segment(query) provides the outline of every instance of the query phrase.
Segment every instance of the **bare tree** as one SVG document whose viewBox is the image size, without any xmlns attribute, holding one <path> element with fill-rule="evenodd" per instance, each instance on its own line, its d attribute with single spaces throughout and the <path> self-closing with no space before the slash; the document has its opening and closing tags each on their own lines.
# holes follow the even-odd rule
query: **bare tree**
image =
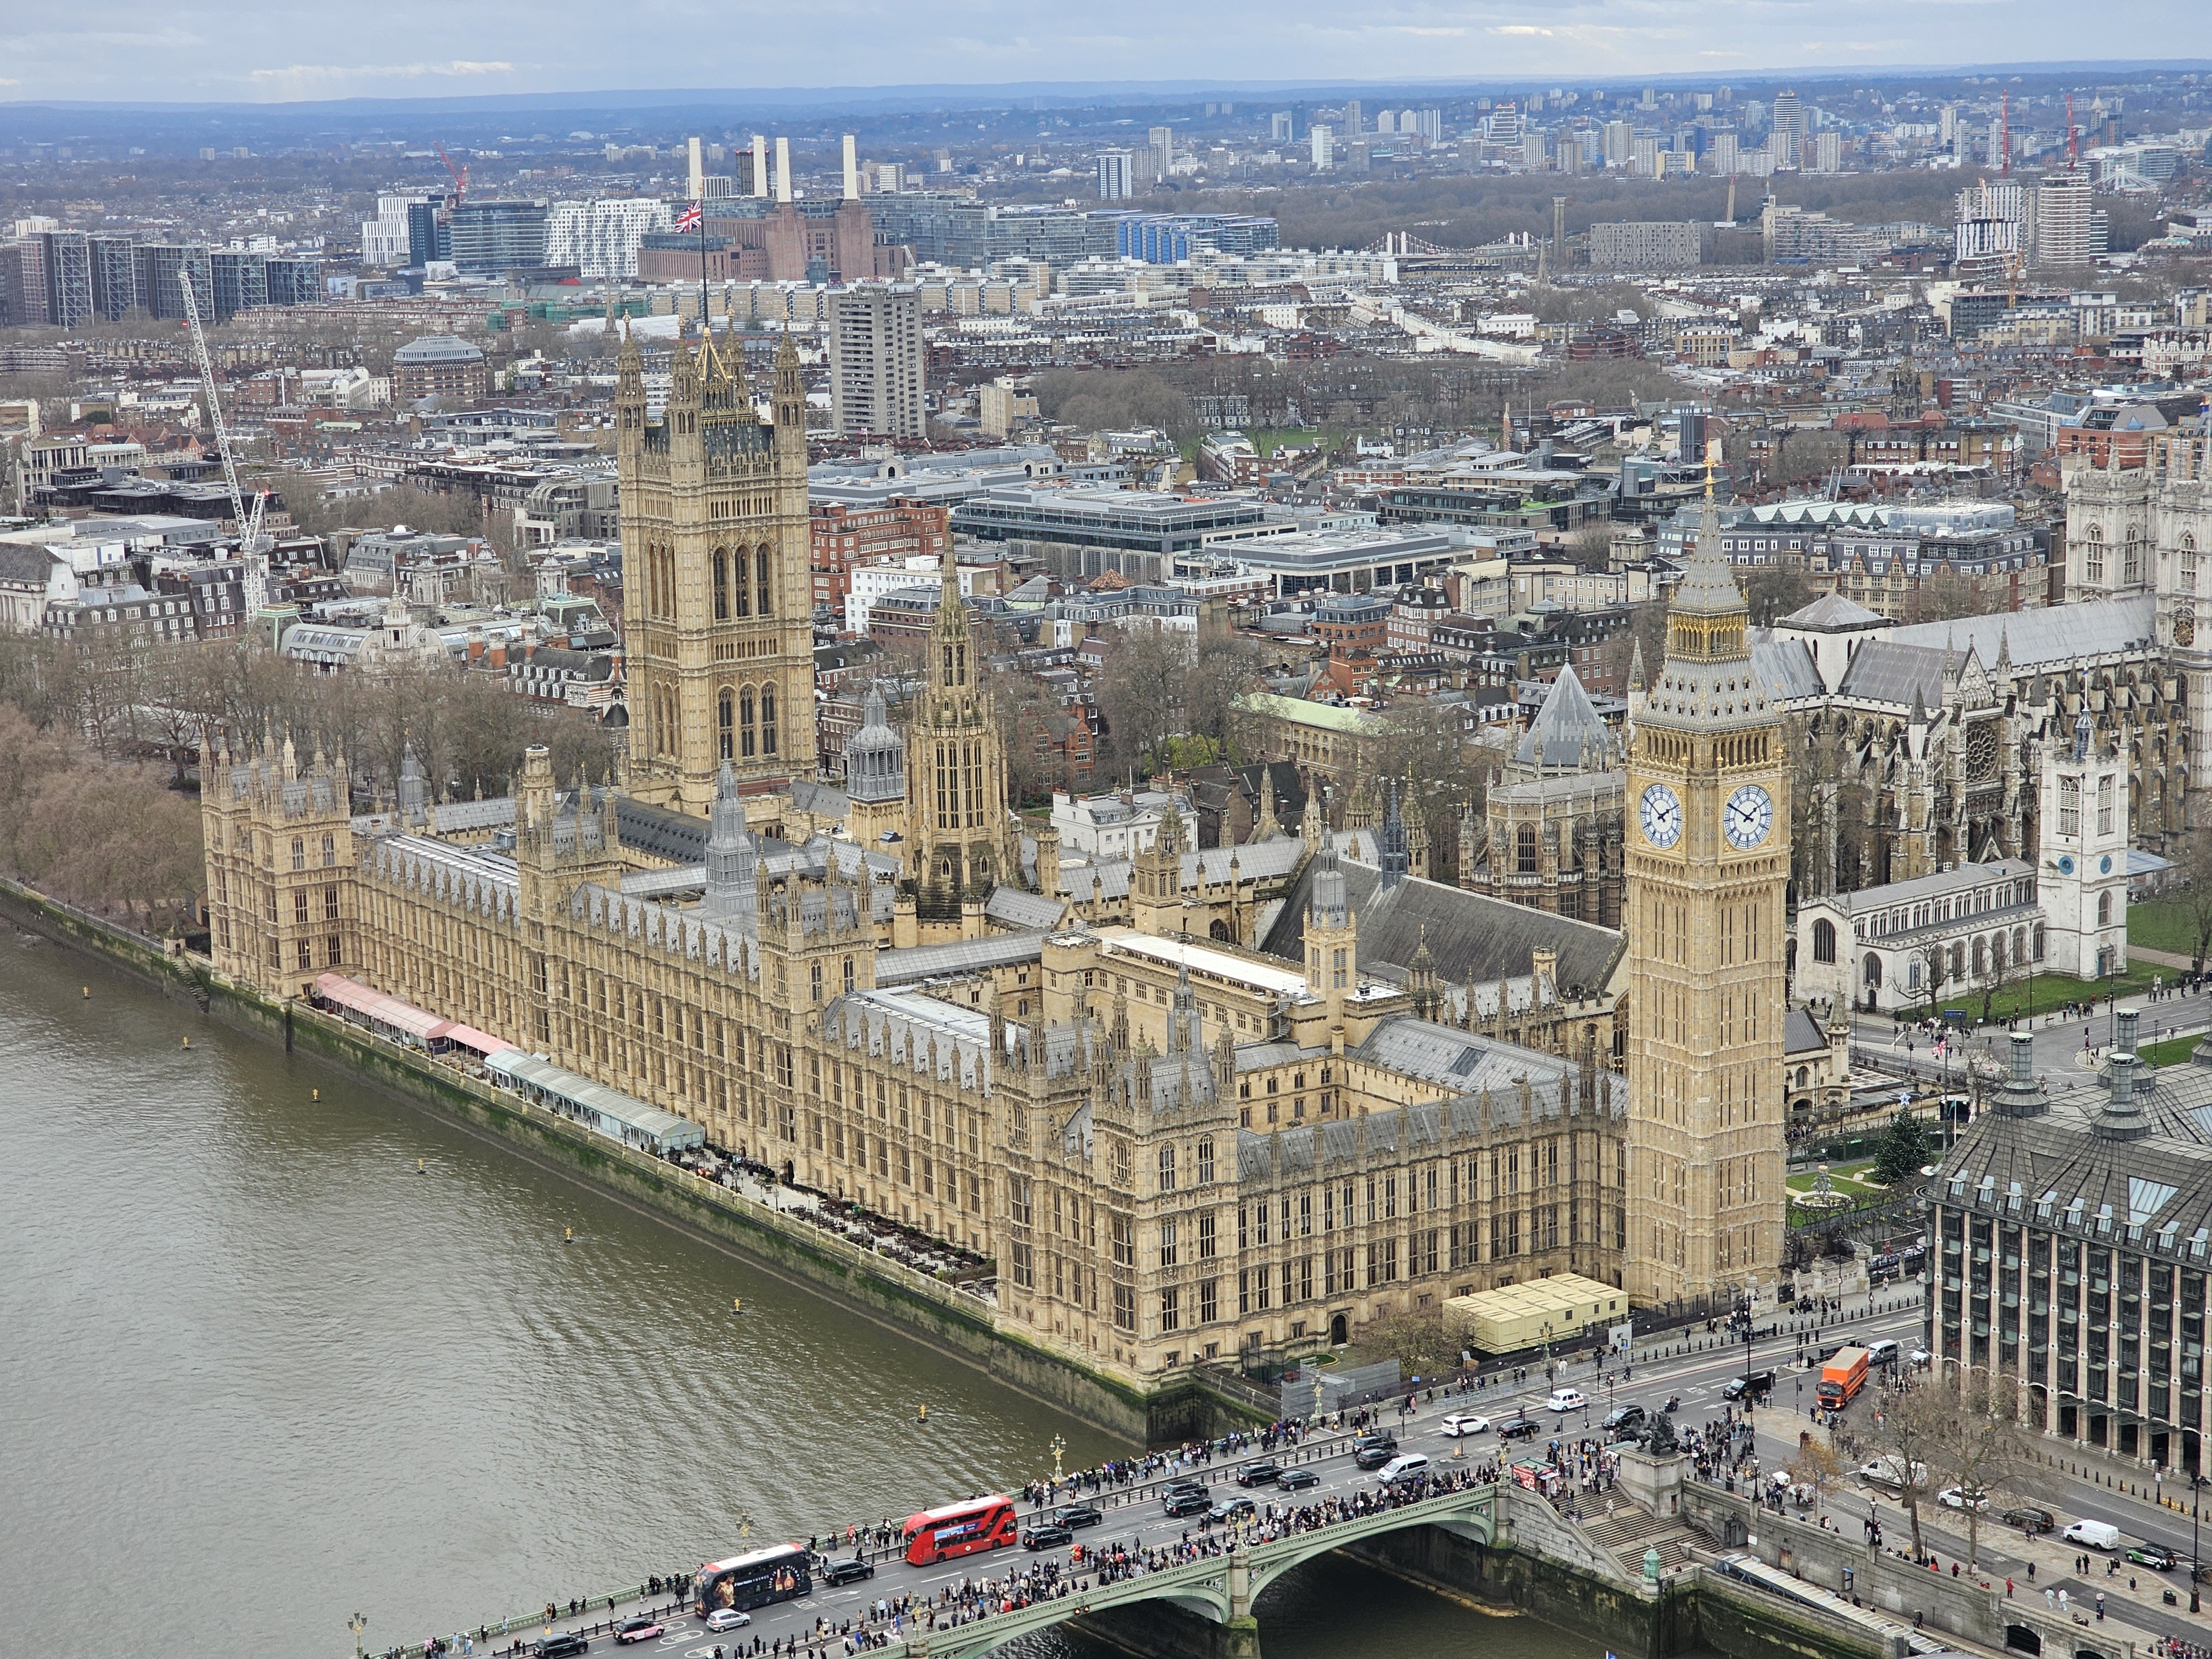
<svg viewBox="0 0 2212 1659">
<path fill-rule="evenodd" d="M 1938 1380 L 1915 1391 L 1940 1400 L 1935 1412 L 1939 1432 L 1931 1449 L 1930 1469 L 1960 1492 L 1968 1535 L 1967 1565 L 1978 1566 L 1979 1528 L 1983 1513 L 1995 1497 L 2011 1489 L 2029 1467 L 2032 1450 L 2020 1419 L 2022 1395 L 2017 1377 L 1976 1370 L 1960 1380 Z"/>
<path fill-rule="evenodd" d="M 2191 955 L 2193 972 L 2203 972 L 2209 951 L 2212 951 L 2212 829 L 2200 827 L 2189 832 L 2185 842 L 2182 858 L 2184 886 L 2179 901 L 2190 917 L 2193 935 Z"/>
<path fill-rule="evenodd" d="M 1877 1460 L 1893 1477 L 1910 1524 L 1913 1559 L 1923 1558 L 1920 1504 L 1935 1495 L 1929 1470 L 1939 1466 L 1936 1450 L 1949 1431 L 1944 1420 L 1951 1404 L 1941 1391 L 1923 1386 L 1887 1400 L 1876 1410 L 1874 1443 L 1881 1455 Z"/>
</svg>

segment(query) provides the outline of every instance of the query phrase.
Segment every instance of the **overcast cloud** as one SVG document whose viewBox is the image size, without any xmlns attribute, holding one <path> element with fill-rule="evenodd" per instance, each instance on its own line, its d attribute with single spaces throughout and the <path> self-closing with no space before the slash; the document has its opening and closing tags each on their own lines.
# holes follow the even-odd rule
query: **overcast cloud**
<svg viewBox="0 0 2212 1659">
<path fill-rule="evenodd" d="M 2197 0 L 2118 0 L 2094 9 L 2052 0 L 1553 0 L 1445 5 L 1429 0 L 1287 0 L 1231 5 L 1211 0 L 1130 0 L 1075 6 L 960 0 L 926 6 L 879 0 L 824 0 L 769 5 L 694 0 L 545 1 L 485 6 L 426 0 L 325 4 L 251 0 L 216 5 L 157 0 L 106 0 L 87 12 L 54 0 L 15 0 L 0 30 L 0 98 L 251 101 L 653 88 L 750 88 L 1097 80 L 1400 80 L 1538 76 L 1566 81 L 1708 73 L 1717 81 L 1755 70 L 2212 57 L 2212 8 Z"/>
</svg>

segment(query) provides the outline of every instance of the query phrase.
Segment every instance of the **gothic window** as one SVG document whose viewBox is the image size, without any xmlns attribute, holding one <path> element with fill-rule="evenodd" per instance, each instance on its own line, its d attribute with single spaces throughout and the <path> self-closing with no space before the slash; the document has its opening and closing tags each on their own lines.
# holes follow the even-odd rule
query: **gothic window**
<svg viewBox="0 0 2212 1659">
<path fill-rule="evenodd" d="M 2184 534 L 2179 544 L 2179 580 L 2182 590 L 2192 593 L 2196 592 L 2198 578 L 2198 551 L 2193 536 Z"/>
<path fill-rule="evenodd" d="M 2015 967 L 2023 966 L 2027 960 L 2026 927 L 2017 927 L 2013 933 L 2011 948 L 2011 961 Z"/>
<path fill-rule="evenodd" d="M 1972 968 L 1973 976 L 1978 979 L 1985 976 L 1988 969 L 1988 962 L 1985 941 L 1978 937 L 1972 943 Z"/>
<path fill-rule="evenodd" d="M 2083 544 L 2083 568 L 2085 582 L 2101 584 L 2105 579 L 2105 552 L 2101 527 L 2092 524 L 2086 529 Z"/>
<path fill-rule="evenodd" d="M 718 755 L 720 759 L 726 761 L 735 758 L 735 710 L 734 694 L 730 688 L 724 687 L 717 694 Z"/>
<path fill-rule="evenodd" d="M 1836 930 L 1832 921 L 1824 917 L 1815 920 L 1813 929 L 1813 952 L 1815 962 L 1832 964 L 1836 960 Z"/>
<path fill-rule="evenodd" d="M 2112 920 L 2112 893 L 2107 890 L 2100 894 L 2097 907 L 2097 922 L 2100 927 L 2110 926 Z"/>
<path fill-rule="evenodd" d="M 762 753 L 765 756 L 775 756 L 778 750 L 776 696 L 773 687 L 763 687 L 761 693 L 761 708 Z"/>
<path fill-rule="evenodd" d="M 1224 943 L 1233 942 L 1230 928 L 1225 921 L 1216 920 L 1210 924 L 1209 935 L 1214 941 Z"/>
<path fill-rule="evenodd" d="M 2123 584 L 2134 584 L 2142 580 L 2142 537 L 2139 527 L 2130 526 L 2126 532 L 2124 545 L 2121 578 Z"/>
<path fill-rule="evenodd" d="M 2097 796 L 2097 831 L 2101 836 L 2110 836 L 2114 830 L 2115 781 L 2112 776 L 2107 775 L 2099 780 Z"/>
<path fill-rule="evenodd" d="M 2081 778 L 2074 776 L 2061 776 L 2058 781 L 2058 833 L 2063 837 L 2070 838 L 2079 836 L 2081 813 Z"/>
<path fill-rule="evenodd" d="M 773 614 L 772 598 L 772 555 L 767 548 L 763 547 L 757 551 L 756 561 L 757 614 L 765 617 Z"/>
<path fill-rule="evenodd" d="M 716 621 L 726 621 L 730 615 L 730 603 L 728 558 L 725 550 L 716 549 L 712 557 L 714 594 L 714 617 Z"/>
<path fill-rule="evenodd" d="M 1524 823 L 1518 827 L 1516 836 L 1516 873 L 1531 876 L 1538 872 L 1538 837 L 1535 825 Z"/>
<path fill-rule="evenodd" d="M 306 867 L 304 839 L 300 837 L 294 837 L 290 844 L 291 866 L 295 871 L 301 870 Z"/>
<path fill-rule="evenodd" d="M 1200 1140 L 1197 1148 L 1197 1181 L 1200 1185 L 1211 1185 L 1214 1179 L 1215 1151 L 1213 1139 L 1209 1138 Z"/>
<path fill-rule="evenodd" d="M 1865 985 L 1871 989 L 1877 989 L 1881 986 L 1883 979 L 1881 962 L 1878 955 L 1870 952 L 1864 957 L 1863 975 Z"/>
<path fill-rule="evenodd" d="M 742 618 L 750 616 L 751 609 L 750 572 L 750 564 L 744 550 L 739 548 L 732 556 L 732 570 L 734 589 L 732 614 L 737 617 Z"/>
<path fill-rule="evenodd" d="M 751 759 L 756 754 L 757 738 L 756 711 L 754 694 L 748 687 L 739 695 L 740 753 L 743 758 Z"/>
<path fill-rule="evenodd" d="M 1158 1153 L 1158 1189 L 1161 1193 L 1170 1193 L 1175 1190 L 1176 1182 L 1176 1148 L 1170 1144 L 1161 1146 Z"/>
</svg>

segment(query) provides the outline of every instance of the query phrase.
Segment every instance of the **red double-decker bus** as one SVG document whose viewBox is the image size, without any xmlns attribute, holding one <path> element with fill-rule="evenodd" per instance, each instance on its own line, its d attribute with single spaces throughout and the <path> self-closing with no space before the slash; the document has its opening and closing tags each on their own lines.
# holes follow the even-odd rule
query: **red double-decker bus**
<svg viewBox="0 0 2212 1659">
<path fill-rule="evenodd" d="M 1018 1519 L 1013 1500 L 1004 1495 L 988 1495 L 914 1515 L 904 1524 L 902 1533 L 908 1562 L 918 1566 L 1011 1545 L 1017 1541 Z"/>
</svg>

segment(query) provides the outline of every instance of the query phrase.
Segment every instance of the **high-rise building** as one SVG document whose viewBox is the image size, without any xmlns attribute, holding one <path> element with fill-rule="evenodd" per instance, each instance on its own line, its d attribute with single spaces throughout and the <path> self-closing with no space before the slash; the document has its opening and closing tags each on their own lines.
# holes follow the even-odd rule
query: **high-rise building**
<svg viewBox="0 0 2212 1659">
<path fill-rule="evenodd" d="M 1174 133 L 1171 126 L 1159 125 L 1149 129 L 1148 141 L 1152 151 L 1156 176 L 1164 178 L 1171 174 L 1174 160 Z"/>
<path fill-rule="evenodd" d="M 448 211 L 440 204 L 425 200 L 411 204 L 407 210 L 406 263 L 414 269 L 422 269 L 434 261 L 448 262 L 453 259 L 452 224 Z"/>
<path fill-rule="evenodd" d="M 1981 179 L 1958 195 L 1955 222 L 1954 276 L 1963 281 L 1981 281 L 2013 273 L 2024 258 L 2025 190 L 2021 184 Z"/>
<path fill-rule="evenodd" d="M 88 239 L 92 270 L 94 312 L 103 320 L 120 320 L 142 303 L 139 295 L 135 241 L 129 235 L 94 235 Z"/>
<path fill-rule="evenodd" d="M 1777 94 L 1772 106 L 1770 118 L 1770 132 L 1774 140 L 1786 142 L 1793 155 L 1795 143 L 1805 135 L 1806 128 L 1803 111 L 1799 98 L 1794 91 L 1785 90 Z M 1778 143 L 1775 151 L 1778 155 L 1784 152 Z"/>
<path fill-rule="evenodd" d="M 453 262 L 465 272 L 497 275 L 511 270 L 540 267 L 545 264 L 549 210 L 543 201 L 493 199 L 465 203 L 453 210 L 451 228 Z"/>
<path fill-rule="evenodd" d="M 1522 118 L 1520 106 L 1514 103 L 1501 103 L 1486 118 L 1486 135 L 1490 143 L 1510 147 L 1520 143 L 1522 131 Z"/>
<path fill-rule="evenodd" d="M 1133 157 L 1127 149 L 1100 151 L 1096 161 L 1097 193 L 1103 201 L 1123 200 L 1134 193 Z"/>
<path fill-rule="evenodd" d="M 1632 1006 L 1641 1011 L 1630 1038 L 1629 1184 L 1641 1205 L 1625 1261 L 1629 1291 L 1639 1303 L 1730 1299 L 1751 1280 L 1771 1279 L 1781 1261 L 1784 1137 L 1782 1082 L 1785 899 L 1790 872 L 1790 779 L 1782 725 L 1750 663 L 1747 605 L 1722 555 L 1718 512 L 1709 492 L 1691 563 L 1670 604 L 1665 660 L 1649 691 L 1642 690 L 1640 659 L 1631 674 L 1634 739 L 1629 762 L 1625 883 Z"/>
<path fill-rule="evenodd" d="M 268 304 L 266 255 L 234 249 L 216 250 L 209 256 L 213 298 L 213 321 L 228 321 L 246 311 Z"/>
<path fill-rule="evenodd" d="M 273 306 L 297 306 L 318 302 L 322 297 L 322 261 L 314 256 L 284 257 L 266 259 L 267 302 Z"/>
<path fill-rule="evenodd" d="M 1523 167 L 1531 171 L 1541 170 L 1547 165 L 1548 151 L 1547 136 L 1542 132 L 1532 129 L 1524 131 L 1521 141 L 1521 163 Z"/>
<path fill-rule="evenodd" d="M 1364 131 L 1364 111 L 1362 100 L 1358 99 L 1346 100 L 1342 112 L 1342 130 L 1347 140 L 1360 136 Z"/>
<path fill-rule="evenodd" d="M 2035 198 L 2033 250 L 2034 261 L 2042 265 L 2075 266 L 2088 264 L 2106 252 L 2105 216 L 2095 210 L 2089 179 L 2084 173 L 2070 170 L 2046 174 L 2039 184 Z"/>
<path fill-rule="evenodd" d="M 830 295 L 829 343 L 834 425 L 838 431 L 915 438 L 925 435 L 924 350 L 919 293 L 910 287 L 870 283 L 840 289 Z"/>
<path fill-rule="evenodd" d="M 804 385 L 794 346 L 787 337 L 779 348 L 771 392 L 773 425 L 763 425 L 737 363 L 711 343 L 677 349 L 664 410 L 649 422 L 641 356 L 627 338 L 618 358 L 615 402 L 622 544 L 625 551 L 624 665 L 630 692 L 629 793 L 648 802 L 702 815 L 716 797 L 717 774 L 727 764 L 738 782 L 775 784 L 813 776 L 817 767 Z"/>
<path fill-rule="evenodd" d="M 91 249 L 88 237 L 82 232 L 55 231 L 42 233 L 38 240 L 43 243 L 47 320 L 63 329 L 76 329 L 92 319 L 95 313 Z"/>
<path fill-rule="evenodd" d="M 1711 134 L 1705 154 L 1707 172 L 1717 176 L 1735 175 L 1741 171 L 1739 136 L 1731 131 Z"/>
<path fill-rule="evenodd" d="M 183 274 L 189 269 L 194 287 L 194 299 L 203 310 L 203 321 L 211 320 L 213 288 L 209 251 L 203 246 L 175 244 L 141 244 L 133 250 L 137 265 L 137 302 L 156 320 L 183 320 L 187 314 L 182 292 Z"/>
<path fill-rule="evenodd" d="M 1331 129 L 1325 125 L 1316 125 L 1310 131 L 1310 148 L 1311 165 L 1315 171 L 1328 171 L 1334 167 L 1334 136 Z"/>
<path fill-rule="evenodd" d="M 0 246 L 0 319 L 13 326 L 45 325 L 48 320 L 44 243 L 35 235 L 27 235 Z"/>
<path fill-rule="evenodd" d="M 1289 112 L 1277 112 L 1270 116 L 1270 142 L 1278 143 L 1294 142 L 1296 137 L 1292 114 Z"/>
<path fill-rule="evenodd" d="M 586 280 L 626 281 L 638 275 L 638 252 L 645 234 L 667 231 L 672 222 L 668 204 L 650 198 L 619 198 L 555 203 L 547 220 L 545 264 L 555 266 L 574 266 Z"/>
<path fill-rule="evenodd" d="M 1634 125 L 1624 120 L 1613 120 L 1606 123 L 1602 131 L 1603 161 L 1607 167 L 1626 167 L 1633 161 L 1636 137 Z"/>
<path fill-rule="evenodd" d="M 389 269 L 421 262 L 410 258 L 410 227 L 413 207 L 427 203 L 421 195 L 400 192 L 382 192 L 378 195 L 376 217 L 362 222 L 362 261 L 366 265 Z"/>
</svg>

